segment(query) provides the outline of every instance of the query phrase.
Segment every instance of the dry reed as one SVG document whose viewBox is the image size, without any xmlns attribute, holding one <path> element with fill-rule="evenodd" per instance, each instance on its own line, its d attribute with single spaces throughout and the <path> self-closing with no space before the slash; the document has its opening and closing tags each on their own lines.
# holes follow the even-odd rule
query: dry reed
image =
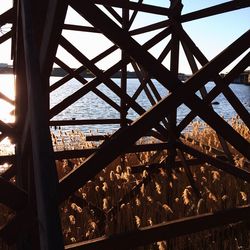
<svg viewBox="0 0 250 250">
<path fill-rule="evenodd" d="M 129 154 L 125 155 L 125 168 L 121 166 L 119 157 L 84 186 L 75 194 L 85 201 L 82 207 L 67 200 L 61 207 L 61 215 L 65 244 L 91 239 L 104 235 L 111 235 L 115 233 L 130 231 L 138 228 L 189 216 L 225 209 L 248 204 L 249 198 L 249 184 L 207 164 L 192 167 L 191 173 L 200 193 L 201 197 L 197 197 L 187 177 L 183 168 L 173 169 L 161 168 L 158 173 L 149 173 L 145 171 L 139 174 L 133 174 L 133 166 L 140 164 L 149 164 L 155 162 L 161 162 L 163 158 L 167 156 L 167 151 Z M 249 235 L 246 224 L 242 222 L 236 224 L 204 231 L 199 233 L 159 242 L 137 249 L 238 249 L 250 246 Z M 200 122 L 193 122 L 193 129 L 184 135 L 183 141 L 204 152 L 213 156 L 222 151 L 219 140 L 215 132 L 205 124 Z M 73 134 L 67 134 L 71 141 L 64 139 L 65 135 L 61 134 L 62 137 L 53 135 L 55 150 L 87 148 L 95 146 L 86 142 L 84 135 L 76 130 Z M 62 176 L 70 171 L 69 162 L 73 163 L 73 167 L 77 167 L 85 160 L 81 158 L 57 162 L 58 176 Z M 236 166 L 249 171 L 250 165 L 242 155 L 229 145 Z M 245 138 L 250 141 L 250 133 L 246 127 L 235 118 L 229 123 Z M 130 193 L 133 188 L 146 179 L 148 180 L 146 184 L 142 184 L 135 196 L 131 194 L 131 199 L 117 207 L 119 200 Z M 113 207 L 112 213 L 108 212 Z M 192 158 L 189 154 L 186 158 Z M 146 177 L 150 174 L 150 180 Z"/>
</svg>

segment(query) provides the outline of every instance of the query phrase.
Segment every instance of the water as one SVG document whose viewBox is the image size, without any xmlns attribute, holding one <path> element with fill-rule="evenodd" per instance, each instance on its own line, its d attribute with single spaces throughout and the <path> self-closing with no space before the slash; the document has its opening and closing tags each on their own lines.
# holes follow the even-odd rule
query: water
<svg viewBox="0 0 250 250">
<path fill-rule="evenodd" d="M 120 118 L 119 112 L 114 109 L 94 94 L 95 93 L 90 92 L 66 109 L 54 117 L 55 120 L 88 119 L 111 119 Z M 75 80 L 70 81 L 51 93 L 51 108 L 82 87 L 82 84 Z M 118 129 L 120 125 L 107 124 L 105 125 L 66 126 L 61 128 L 64 130 L 78 129 L 87 134 L 97 134 L 95 133 L 103 134 L 112 133 Z M 236 112 L 234 110 L 222 94 L 221 94 L 214 100 L 219 104 L 213 106 L 216 112 L 227 120 L 236 116 Z M 231 84 L 230 87 L 246 108 L 250 113 L 250 85 Z M 0 75 L 0 92 L 8 97 L 13 101 L 15 97 L 13 75 Z M 0 99 L 0 109 L 1 107 L 0 119 L 5 122 L 14 122 L 15 118 L 13 114 L 14 105 Z M 14 154 L 15 150 L 15 146 L 7 139 L 0 142 L 0 155 L 5 155 Z M 114 102 L 120 106 L 120 98 L 110 90 L 103 84 L 100 84 L 97 88 L 103 93 L 104 93 Z M 142 92 L 136 100 L 146 111 L 152 106 L 149 101 L 144 92 Z M 132 98 L 139 85 L 139 81 L 136 79 L 128 79 L 128 93 Z M 177 111 L 179 123 L 187 114 L 190 110 L 185 105 L 181 105 Z M 169 92 L 160 84 L 156 80 L 152 80 L 161 97 L 165 97 Z M 133 120 L 139 117 L 137 113 L 130 108 L 126 117 Z M 9 166 L 8 164 L 0 165 L 0 172 L 5 171 Z M 208 92 L 214 87 L 214 83 L 210 82 L 206 86 Z M 61 78 L 55 77 L 51 77 L 51 83 L 58 81 Z M 112 79 L 118 86 L 119 84 L 119 79 Z M 51 129 L 54 130 L 53 126 Z"/>
<path fill-rule="evenodd" d="M 85 119 L 119 119 L 120 117 L 119 113 L 113 108 L 98 97 L 94 93 L 90 92 L 66 109 L 54 117 L 52 118 L 56 120 Z M 51 108 L 53 107 L 65 98 L 82 87 L 83 85 L 76 80 L 72 79 L 72 80 L 51 93 Z M 222 116 L 227 120 L 236 116 L 236 113 L 230 104 L 226 99 L 222 93 L 213 101 L 217 103 L 213 106 L 214 110 L 221 116 Z M 230 87 L 246 108 L 250 113 L 250 84 L 249 86 L 241 84 L 230 84 Z M 90 125 L 69 127 L 65 126 L 64 129 L 79 129 L 86 133 L 90 131 L 95 133 L 95 131 L 102 134 L 108 133 L 112 133 L 119 128 L 119 125 L 115 125 Z M 103 84 L 100 84 L 97 88 L 103 93 L 104 93 L 117 104 L 120 105 L 120 98 Z M 146 96 L 144 90 L 136 100 L 146 111 L 152 106 Z M 139 85 L 139 81 L 136 79 L 128 79 L 128 84 L 127 93 L 132 97 Z M 179 123 L 190 111 L 184 104 L 177 108 L 177 118 Z M 168 93 L 167 89 L 155 80 L 152 80 L 161 97 L 165 97 Z M 134 120 L 140 116 L 133 110 L 129 108 L 127 118 Z M 212 82 L 210 82 L 205 86 L 208 92 L 216 85 Z M 53 83 L 61 78 L 56 77 L 52 77 L 50 81 Z M 119 85 L 119 79 L 111 79 L 118 85 Z"/>
</svg>

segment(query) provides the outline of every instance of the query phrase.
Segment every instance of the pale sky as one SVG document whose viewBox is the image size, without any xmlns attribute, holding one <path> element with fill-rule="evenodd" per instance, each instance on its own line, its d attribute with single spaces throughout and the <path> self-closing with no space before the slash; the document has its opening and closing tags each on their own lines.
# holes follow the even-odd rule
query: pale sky
<svg viewBox="0 0 250 250">
<path fill-rule="evenodd" d="M 204 54 L 210 60 L 225 48 L 238 37 L 248 30 L 250 25 L 250 8 L 245 8 L 247 9 L 238 10 L 191 22 L 183 23 L 183 27 Z M 91 36 L 73 31 L 64 31 L 63 35 L 72 42 L 75 46 L 83 51 L 86 56 L 90 59 L 110 46 L 112 44 L 108 40 L 101 35 L 95 34 Z M 187 13 L 225 2 L 229 2 L 224 0 L 204 0 L 200 1 L 182 0 L 184 7 L 182 13 Z M 132 26 L 132 29 L 158 21 L 164 20 L 164 17 L 156 15 L 146 14 L 139 14 L 136 20 L 136 24 Z M 9 41 L 0 45 L 0 63 L 3 62 L 11 63 L 10 58 L 10 42 Z M 79 66 L 79 63 L 72 59 L 66 52 L 59 48 L 58 53 L 58 57 L 73 67 Z M 120 58 L 120 53 L 117 52 L 105 61 L 96 65 L 103 69 L 114 64 Z M 70 10 L 65 22 L 66 23 L 84 24 L 83 20 L 71 10 Z M 149 32 L 148 34 L 135 36 L 134 37 L 138 42 L 142 44 L 161 30 L 157 30 L 156 32 Z M 144 0 L 144 4 L 149 4 L 167 7 L 169 6 L 169 0 Z M 149 51 L 157 57 L 168 41 L 168 39 L 166 39 L 157 46 Z M 12 6 L 12 0 L 0 0 L 0 13 L 2 13 Z M 191 72 L 187 63 L 183 56 L 180 57 L 180 72 L 187 73 Z M 168 58 L 163 62 L 168 68 Z M 231 69 L 230 68 L 224 70 L 224 72 Z"/>
</svg>

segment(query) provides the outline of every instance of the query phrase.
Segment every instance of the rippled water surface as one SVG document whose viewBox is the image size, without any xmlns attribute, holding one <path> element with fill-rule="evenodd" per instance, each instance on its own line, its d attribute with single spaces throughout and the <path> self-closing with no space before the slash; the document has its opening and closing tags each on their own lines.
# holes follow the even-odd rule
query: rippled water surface
<svg viewBox="0 0 250 250">
<path fill-rule="evenodd" d="M 114 119 L 114 118 L 119 119 L 120 117 L 119 112 L 106 103 L 92 92 L 90 92 L 77 101 L 65 110 L 58 114 L 52 119 L 103 119 L 107 118 Z M 76 80 L 72 80 L 51 93 L 51 108 L 52 108 L 68 96 L 80 89 L 83 85 Z M 226 99 L 222 93 L 214 100 L 213 108 L 218 114 L 226 119 L 229 119 L 236 116 L 236 112 Z M 243 104 L 250 113 L 250 86 L 239 84 L 230 84 L 230 88 Z M 82 131 L 96 130 L 100 133 L 104 133 L 111 132 L 117 129 L 119 125 L 100 125 L 96 126 L 92 125 L 85 126 L 79 127 Z M 121 99 L 103 84 L 101 84 L 96 88 L 106 95 L 113 101 L 119 105 Z M 136 98 L 136 102 L 142 106 L 147 111 L 152 105 L 148 99 L 144 91 Z M 136 79 L 128 79 L 127 93 L 132 97 L 139 86 L 139 81 Z M 185 105 L 181 105 L 177 110 L 178 118 L 178 122 L 184 118 L 190 110 Z M 168 95 L 168 90 L 155 80 L 153 80 L 155 86 L 162 98 Z M 133 110 L 129 109 L 127 117 L 128 118 L 133 120 L 140 116 Z M 212 81 L 206 85 L 208 93 L 215 85 Z M 119 79 L 112 79 L 118 86 L 119 84 Z M 53 76 L 52 83 L 59 79 Z"/>
</svg>

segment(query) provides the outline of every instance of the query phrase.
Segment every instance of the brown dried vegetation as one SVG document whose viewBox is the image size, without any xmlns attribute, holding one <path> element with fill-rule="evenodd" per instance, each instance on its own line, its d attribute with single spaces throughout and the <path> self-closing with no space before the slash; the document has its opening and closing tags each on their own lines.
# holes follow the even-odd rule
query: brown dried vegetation
<svg viewBox="0 0 250 250">
<path fill-rule="evenodd" d="M 163 161 L 167 155 L 167 150 L 159 152 L 148 152 L 132 154 L 126 154 L 123 160 L 124 166 L 121 166 L 121 158 L 117 159 L 104 169 L 93 179 L 77 191 L 75 195 L 61 205 L 61 216 L 64 239 L 66 244 L 92 239 L 100 236 L 129 231 L 139 228 L 194 215 L 221 210 L 238 206 L 249 204 L 250 195 L 249 190 L 249 184 L 207 164 L 190 167 L 191 172 L 200 196 L 196 194 L 183 167 L 171 169 L 166 166 L 150 173 L 145 170 L 141 173 L 134 173 L 133 168 L 137 165 Z M 213 229 L 194 234 L 156 243 L 140 249 L 238 249 L 250 246 L 249 234 L 246 223 L 242 222 L 225 227 Z M 193 122 L 193 129 L 185 134 L 182 140 L 187 144 L 213 156 L 222 150 L 217 136 L 213 130 L 201 122 Z M 96 146 L 86 141 L 84 135 L 80 132 L 74 131 L 66 136 L 70 138 L 67 144 L 62 133 L 58 136 L 53 135 L 55 150 L 81 148 L 95 147 Z M 77 167 L 85 160 L 84 158 L 57 161 L 58 176 L 62 177 L 72 169 Z M 233 148 L 229 145 L 236 166 L 249 171 L 249 162 Z M 250 131 L 234 117 L 230 123 L 245 139 L 250 140 Z M 61 139 L 62 145 L 56 143 L 57 137 Z M 191 158 L 189 155 L 185 155 L 186 159 Z"/>
</svg>

